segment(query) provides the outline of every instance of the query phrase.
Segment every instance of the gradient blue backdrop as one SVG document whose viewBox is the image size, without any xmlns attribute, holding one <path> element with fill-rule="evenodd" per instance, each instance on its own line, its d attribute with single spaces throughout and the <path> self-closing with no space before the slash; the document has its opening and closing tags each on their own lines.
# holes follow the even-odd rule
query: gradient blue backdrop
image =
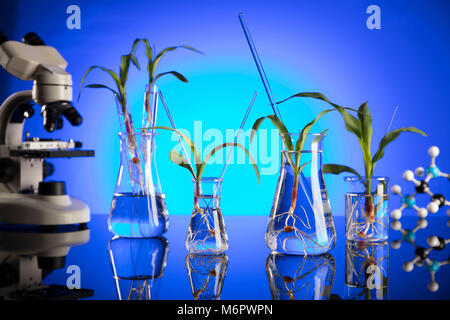
<svg viewBox="0 0 450 320">
<path fill-rule="evenodd" d="M 177 70 L 188 77 L 190 83 L 184 84 L 171 77 L 161 79 L 159 84 L 171 109 L 178 127 L 193 130 L 194 121 L 203 120 L 203 128 L 236 129 L 254 92 L 259 94 L 246 127 L 257 118 L 271 111 L 237 17 L 239 12 L 244 12 L 277 100 L 301 91 L 320 91 L 338 104 L 352 106 L 368 101 L 374 120 L 374 148 L 385 133 L 394 106 L 401 106 L 392 127 L 415 126 L 427 132 L 428 138 L 406 133 L 388 147 L 386 155 L 377 167 L 377 175 L 391 176 L 393 183 L 402 183 L 405 191 L 413 192 L 412 187 L 402 182 L 401 175 L 404 170 L 428 165 L 427 148 L 436 144 L 442 149 L 437 164 L 444 170 L 449 170 L 448 118 L 449 56 L 450 5 L 448 1 L 375 0 L 305 1 L 217 1 L 207 0 L 183 1 L 177 0 L 155 1 L 2 1 L 0 5 L 0 26 L 11 39 L 20 39 L 26 32 L 35 31 L 50 45 L 55 46 L 69 63 L 68 69 L 74 80 L 74 98 L 78 95 L 81 77 L 90 65 L 100 65 L 117 70 L 121 54 L 128 53 L 132 41 L 137 37 L 147 38 L 159 49 L 172 45 L 187 44 L 204 51 L 204 56 L 182 50 L 171 53 L 161 62 L 160 71 Z M 68 126 L 64 130 L 51 135 L 42 131 L 39 116 L 27 123 L 27 130 L 48 137 L 73 138 L 83 141 L 84 147 L 96 149 L 96 158 L 61 160 L 54 161 L 57 173 L 51 178 L 67 180 L 69 192 L 87 202 L 94 212 L 108 212 L 119 165 L 118 123 L 113 96 L 105 91 L 85 89 L 77 106 L 85 118 L 81 129 Z M 278 174 L 263 176 L 259 187 L 250 165 L 236 165 L 228 168 L 223 187 L 222 207 L 224 214 L 269 214 Z M 168 134 L 162 134 L 158 158 L 163 190 L 166 194 L 170 214 L 190 214 L 192 207 L 192 186 L 188 172 L 168 162 L 167 153 L 173 145 Z M 362 170 L 362 157 L 355 137 L 346 132 L 338 114 L 327 115 L 314 131 L 330 128 L 324 147 L 326 162 L 344 163 Z M 324 105 L 316 102 L 295 100 L 279 106 L 290 130 L 297 130 L 311 120 Z M 128 93 L 134 112 L 140 113 L 147 74 L 132 69 L 129 76 Z M 343 177 L 326 177 L 334 215 L 342 215 L 344 207 Z M 15 91 L 32 88 L 30 83 L 17 80 L 0 70 L 0 96 L 2 100 Z M 66 7 L 76 3 L 81 9 L 81 30 L 69 30 L 66 26 Z M 381 30 L 368 30 L 366 7 L 376 3 L 381 9 Z M 443 193 L 448 192 L 448 180 L 432 184 Z M 89 82 L 104 82 L 105 76 L 100 73 L 93 73 Z M 159 123 L 168 125 L 167 119 L 160 112 Z M 144 65 L 145 57 L 141 46 L 138 55 Z M 400 199 L 393 199 L 391 207 L 399 206 Z"/>
</svg>

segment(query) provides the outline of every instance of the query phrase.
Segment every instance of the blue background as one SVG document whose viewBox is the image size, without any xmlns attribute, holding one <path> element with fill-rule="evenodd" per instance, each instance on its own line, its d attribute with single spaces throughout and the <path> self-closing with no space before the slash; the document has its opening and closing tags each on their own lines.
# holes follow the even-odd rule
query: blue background
<svg viewBox="0 0 450 320">
<path fill-rule="evenodd" d="M 403 183 L 402 171 L 429 164 L 427 149 L 433 145 L 439 145 L 441 153 L 437 161 L 443 171 L 449 171 L 448 124 L 449 53 L 450 5 L 449 1 L 353 1 L 349 0 L 333 1 L 200 1 L 39 1 L 24 0 L 20 1 L 2 1 L 0 5 L 0 28 L 12 39 L 20 39 L 26 32 L 35 31 L 50 45 L 56 47 L 69 63 L 68 70 L 73 76 L 75 98 L 78 94 L 81 77 L 89 66 L 98 64 L 118 71 L 120 55 L 128 52 L 134 38 L 148 38 L 159 50 L 167 46 L 186 44 L 205 52 L 205 56 L 182 50 L 173 52 L 163 59 L 159 71 L 178 70 L 190 80 L 187 85 L 171 77 L 162 78 L 159 83 L 179 128 L 193 130 L 193 122 L 202 120 L 203 128 L 237 129 L 254 92 L 259 94 L 247 124 L 247 129 L 257 117 L 272 113 L 237 17 L 240 11 L 244 13 L 277 100 L 283 99 L 299 91 L 320 91 L 339 105 L 356 106 L 367 100 L 374 119 L 374 149 L 385 133 L 394 107 L 400 107 L 392 127 L 415 126 L 429 134 L 426 138 L 413 134 L 404 134 L 388 148 L 385 156 L 378 165 L 376 175 L 391 176 L 393 183 L 401 183 L 406 192 L 412 192 L 412 185 Z M 118 121 L 113 96 L 104 90 L 85 89 L 77 107 L 85 118 L 81 129 L 68 126 L 60 132 L 48 134 L 42 130 L 39 116 L 29 121 L 26 128 L 36 136 L 71 138 L 83 141 L 84 147 L 96 149 L 96 158 L 55 160 L 56 172 L 52 179 L 67 180 L 69 193 L 86 201 L 94 212 L 108 212 L 119 165 Z M 224 214 L 269 215 L 278 174 L 263 176 L 259 187 L 250 165 L 236 165 L 228 168 L 223 187 L 222 207 Z M 163 189 L 170 214 L 190 214 L 192 207 L 192 185 L 189 173 L 168 161 L 167 153 L 174 146 L 169 134 L 161 134 L 158 158 Z M 355 137 L 346 132 L 339 114 L 331 114 L 314 127 L 314 132 L 330 129 L 324 145 L 324 161 L 346 164 L 362 171 L 362 157 Z M 288 127 L 292 132 L 302 127 L 327 106 L 310 100 L 294 100 L 279 106 Z M 134 113 L 140 114 L 147 75 L 132 68 L 129 75 L 128 96 Z M 326 180 L 334 215 L 342 215 L 344 207 L 343 177 L 327 176 Z M 31 88 L 31 83 L 18 80 L 1 70 L 0 75 L 0 99 L 4 100 L 10 93 Z M 66 26 L 66 7 L 76 3 L 81 9 L 81 30 L 69 30 Z M 381 9 L 381 30 L 370 30 L 366 27 L 367 7 L 376 3 Z M 431 190 L 448 191 L 448 181 L 435 181 Z M 93 72 L 88 82 L 105 82 L 105 74 Z M 158 120 L 160 124 L 169 125 L 162 111 Z M 146 64 L 142 46 L 138 54 L 142 64 Z M 396 197 L 391 203 L 391 208 L 399 206 L 400 200 Z"/>
</svg>

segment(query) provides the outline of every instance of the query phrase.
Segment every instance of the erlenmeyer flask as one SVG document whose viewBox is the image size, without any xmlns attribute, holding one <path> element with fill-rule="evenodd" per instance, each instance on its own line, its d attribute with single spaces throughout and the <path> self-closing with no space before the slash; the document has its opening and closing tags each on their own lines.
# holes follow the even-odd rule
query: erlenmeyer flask
<svg viewBox="0 0 450 320">
<path fill-rule="evenodd" d="M 107 248 L 116 288 L 117 295 L 119 300 L 148 300 L 157 298 L 161 280 L 166 266 L 169 248 L 167 240 L 163 237 L 143 238 L 131 238 L 113 237 L 109 242 Z"/>
<path fill-rule="evenodd" d="M 110 212 L 108 220 L 108 225 L 111 232 L 118 236 L 131 237 L 152 237 L 161 235 L 168 230 L 168 214 L 165 201 L 165 196 L 162 192 L 155 158 L 157 143 L 158 133 L 143 130 L 138 133 L 119 133 L 120 145 L 121 161 Z"/>
<path fill-rule="evenodd" d="M 281 168 L 270 217 L 266 233 L 266 243 L 271 250 L 283 253 L 305 255 L 326 253 L 334 247 L 336 235 L 322 169 L 322 149 L 324 134 L 307 134 L 303 150 L 299 153 L 292 151 L 282 151 Z M 295 175 L 286 157 L 296 157 L 300 156 L 300 163 L 305 165 L 300 175 Z M 295 146 L 298 134 L 290 134 Z"/>
<path fill-rule="evenodd" d="M 290 255 L 273 252 L 267 257 L 266 264 L 266 271 L 273 300 L 326 300 L 330 299 L 336 268 L 335 258 L 331 254 L 326 254 L 311 256 L 306 256 Z"/>
<path fill-rule="evenodd" d="M 217 178 L 210 177 L 200 178 L 200 181 L 194 180 L 194 208 L 192 214 L 185 245 L 187 250 L 192 253 L 203 254 L 220 254 L 225 252 L 228 248 L 228 239 L 222 213 L 220 206 L 221 186 L 222 181 Z"/>
</svg>

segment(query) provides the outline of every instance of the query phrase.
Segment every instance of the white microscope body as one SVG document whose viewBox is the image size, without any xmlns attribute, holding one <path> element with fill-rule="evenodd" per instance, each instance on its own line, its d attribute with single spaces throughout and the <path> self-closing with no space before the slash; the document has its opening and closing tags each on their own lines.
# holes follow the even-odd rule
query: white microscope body
<svg viewBox="0 0 450 320">
<path fill-rule="evenodd" d="M 55 48 L 45 45 L 35 33 L 29 33 L 24 37 L 23 42 L 7 41 L 5 36 L 0 32 L 0 65 L 12 75 L 22 80 L 33 80 L 32 90 L 14 93 L 0 105 L 0 223 L 7 224 L 47 225 L 83 224 L 90 221 L 90 211 L 88 206 L 80 200 L 66 194 L 65 183 L 60 181 L 44 181 L 50 167 L 44 159 L 51 158 L 94 156 L 93 150 L 80 150 L 81 143 L 71 140 L 65 141 L 23 137 L 24 121 L 34 114 L 33 103 L 40 105 L 44 128 L 49 132 L 63 128 L 63 116 L 74 126 L 80 125 L 83 120 L 71 103 L 72 97 L 72 84 L 71 75 L 65 71 L 67 63 Z"/>
</svg>

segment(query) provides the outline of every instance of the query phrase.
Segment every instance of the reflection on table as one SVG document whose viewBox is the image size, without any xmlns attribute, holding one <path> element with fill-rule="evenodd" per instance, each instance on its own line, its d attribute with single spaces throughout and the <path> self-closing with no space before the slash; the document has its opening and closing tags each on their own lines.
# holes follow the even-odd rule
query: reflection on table
<svg viewBox="0 0 450 320">
<path fill-rule="evenodd" d="M 80 271 L 78 266 L 72 265 L 67 269 L 66 278 L 63 285 L 53 284 L 43 284 L 42 281 L 55 271 L 66 267 L 66 257 L 72 247 L 84 245 L 90 240 L 90 230 L 83 225 L 48 226 L 0 225 L 0 300 L 43 300 L 78 299 L 92 296 L 94 292 L 90 289 L 81 289 L 80 284 Z"/>
<path fill-rule="evenodd" d="M 108 252 L 113 273 L 118 300 L 146 300 L 157 299 L 161 281 L 166 266 L 169 249 L 168 241 L 164 237 L 144 238 L 129 238 L 113 237 L 108 244 Z"/>
<path fill-rule="evenodd" d="M 301 256 L 299 255 L 289 255 L 273 252 L 267 257 L 266 264 L 266 271 L 272 297 L 275 300 L 324 300 L 329 299 L 335 276 L 336 265 L 334 257 L 329 254 Z"/>
<path fill-rule="evenodd" d="M 203 255 L 190 253 L 186 257 L 186 266 L 187 270 L 192 294 L 194 300 L 219 300 L 220 298 L 228 264 L 228 258 L 226 254 L 216 255 Z"/>
<path fill-rule="evenodd" d="M 380 243 L 363 241 L 346 241 L 345 284 L 347 290 L 345 299 L 356 299 L 377 300 L 388 299 L 388 281 L 389 259 L 389 244 L 385 241 Z"/>
</svg>

